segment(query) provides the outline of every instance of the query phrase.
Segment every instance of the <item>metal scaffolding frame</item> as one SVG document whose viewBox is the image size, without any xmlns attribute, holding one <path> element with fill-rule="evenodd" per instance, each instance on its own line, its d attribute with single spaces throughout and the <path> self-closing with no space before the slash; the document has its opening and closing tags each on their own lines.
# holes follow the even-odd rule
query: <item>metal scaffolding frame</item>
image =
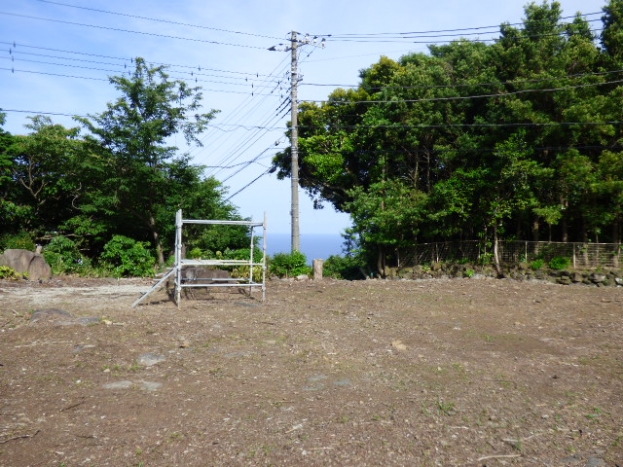
<svg viewBox="0 0 623 467">
<path fill-rule="evenodd" d="M 180 308 L 182 288 L 205 287 L 249 287 L 249 296 L 254 288 L 261 288 L 263 301 L 265 300 L 266 282 L 266 237 L 267 225 L 265 213 L 263 222 L 245 221 L 203 220 L 183 219 L 181 209 L 176 214 L 175 263 L 173 267 L 152 288 L 133 303 L 132 307 L 136 306 L 154 291 L 162 286 L 168 278 L 174 275 L 175 287 L 174 299 L 179 309 Z M 250 232 L 250 254 L 248 260 L 213 259 L 187 259 L 183 257 L 183 249 L 182 232 L 184 224 L 217 225 L 246 226 Z M 236 278 L 209 278 L 210 283 L 195 283 L 187 280 L 183 280 L 182 271 L 185 266 L 208 266 L 212 267 L 227 266 L 249 266 L 249 276 Z M 254 262 L 255 230 L 255 229 L 262 226 L 262 262 Z M 254 282 L 253 277 L 254 268 L 260 266 L 262 269 L 262 282 Z"/>
<path fill-rule="evenodd" d="M 175 302 L 180 306 L 182 289 L 196 287 L 249 287 L 250 295 L 253 288 L 258 287 L 262 289 L 262 301 L 265 301 L 266 257 L 266 213 L 263 222 L 245 221 L 199 220 L 183 219 L 181 209 L 176 214 L 175 268 Z M 184 224 L 218 225 L 245 226 L 249 228 L 250 234 L 250 254 L 248 260 L 212 259 L 189 259 L 183 258 L 182 250 L 183 246 L 182 237 L 182 231 Z M 249 274 L 248 278 L 211 278 L 212 283 L 194 283 L 182 280 L 182 270 L 186 266 L 249 266 Z M 255 242 L 255 230 L 258 226 L 263 228 L 263 235 L 262 262 L 253 262 Z M 260 266 L 262 270 L 262 282 L 253 282 L 253 272 L 255 266 Z"/>
</svg>

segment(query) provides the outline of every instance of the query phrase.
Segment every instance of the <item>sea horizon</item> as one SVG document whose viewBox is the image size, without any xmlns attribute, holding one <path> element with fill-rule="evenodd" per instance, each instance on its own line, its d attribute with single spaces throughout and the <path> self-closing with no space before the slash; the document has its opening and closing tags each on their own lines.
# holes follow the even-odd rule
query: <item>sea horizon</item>
<svg viewBox="0 0 623 467">
<path fill-rule="evenodd" d="M 343 255 L 342 248 L 344 240 L 340 234 L 327 233 L 307 234 L 300 234 L 300 243 L 301 251 L 306 257 L 309 264 L 312 264 L 314 259 L 321 259 L 325 260 L 332 256 Z M 291 233 L 267 233 L 267 251 L 268 255 L 273 256 L 278 253 L 291 253 Z"/>
</svg>

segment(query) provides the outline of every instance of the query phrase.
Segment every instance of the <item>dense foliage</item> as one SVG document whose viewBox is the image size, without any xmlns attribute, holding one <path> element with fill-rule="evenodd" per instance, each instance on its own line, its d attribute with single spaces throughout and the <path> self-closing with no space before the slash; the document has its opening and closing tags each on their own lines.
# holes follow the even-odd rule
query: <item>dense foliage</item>
<svg viewBox="0 0 623 467">
<path fill-rule="evenodd" d="M 311 269 L 308 264 L 306 256 L 303 253 L 296 251 L 289 253 L 278 253 L 274 255 L 269 264 L 269 272 L 279 277 L 295 277 L 301 275 L 307 275 L 311 273 Z"/>
<path fill-rule="evenodd" d="M 522 27 L 501 24 L 499 39 L 490 44 L 462 39 L 440 46 L 429 46 L 430 54 L 409 54 L 396 61 L 384 57 L 361 73 L 357 89 L 335 89 L 324 103 L 302 102 L 299 118 L 300 183 L 319 205 L 326 202 L 351 215 L 360 255 L 383 271 L 386 264 L 396 259 L 397 252 L 417 242 L 475 239 L 496 244 L 499 238 L 569 241 L 620 242 L 623 217 L 623 148 L 622 144 L 623 0 L 609 0 L 604 8 L 600 43 L 591 31 L 590 23 L 579 14 L 569 21 L 563 21 L 559 2 L 527 5 Z M 290 176 L 290 152 L 285 150 L 272 161 L 281 178 Z"/>
<path fill-rule="evenodd" d="M 128 76 L 111 77 L 110 82 L 119 91 L 119 98 L 102 113 L 84 118 L 76 118 L 83 128 L 65 128 L 42 116 L 32 116 L 28 135 L 12 135 L 0 129 L 0 250 L 7 248 L 34 249 L 35 242 L 44 244 L 46 256 L 57 273 L 81 273 L 86 265 L 95 263 L 120 275 L 153 275 L 155 262 L 162 266 L 173 249 L 176 211 L 182 208 L 186 218 L 241 220 L 234 206 L 224 201 L 225 190 L 217 180 L 203 177 L 203 167 L 193 164 L 188 156 L 178 154 L 178 148 L 170 146 L 171 136 L 181 132 L 189 144 L 200 145 L 198 138 L 216 112 L 200 113 L 201 94 L 199 88 L 190 87 L 184 82 L 170 79 L 162 67 L 149 67 L 142 58 L 136 58 L 134 72 Z M 190 233 L 192 242 L 188 247 L 212 251 L 249 246 L 248 230 L 232 229 L 225 234 L 216 227 Z M 0 127 L 6 117 L 0 112 Z"/>
</svg>

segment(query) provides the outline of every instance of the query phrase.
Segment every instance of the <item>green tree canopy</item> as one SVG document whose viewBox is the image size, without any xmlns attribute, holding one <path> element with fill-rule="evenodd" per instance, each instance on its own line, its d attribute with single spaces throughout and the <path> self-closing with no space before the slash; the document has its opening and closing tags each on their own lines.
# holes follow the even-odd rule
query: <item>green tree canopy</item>
<svg viewBox="0 0 623 467">
<path fill-rule="evenodd" d="M 609 0 L 603 14 L 602 49 L 597 46 L 590 24 L 579 14 L 564 22 L 560 2 L 528 3 L 521 26 L 501 25 L 499 39 L 491 44 L 462 39 L 443 45 L 429 47 L 429 53 L 408 54 L 395 61 L 385 57 L 361 72 L 358 89 L 335 89 L 322 104 L 302 103 L 299 118 L 300 183 L 318 205 L 326 202 L 351 215 L 354 231 L 367 259 L 381 265 L 392 261 L 392 251 L 417 242 L 463 239 L 496 242 L 498 238 L 539 238 L 545 225 L 549 238 L 567 241 L 620 240 L 620 166 L 622 132 L 621 89 L 617 74 L 623 67 L 622 25 L 623 0 Z M 272 164 L 281 178 L 290 176 L 290 153 L 285 151 L 275 157 Z"/>
<path fill-rule="evenodd" d="M 109 103 L 106 110 L 100 114 L 78 119 L 89 132 L 85 139 L 90 143 L 91 150 L 101 158 L 102 184 L 91 200 L 95 209 L 104 211 L 135 238 L 141 238 L 140 231 L 147 231 L 151 243 L 155 246 L 159 263 L 164 264 L 164 249 L 163 244 L 164 222 L 171 223 L 172 216 L 165 221 L 162 213 L 173 212 L 179 207 L 181 191 L 189 188 L 188 183 L 197 183 L 198 169 L 188 164 L 188 159 L 176 157 L 177 148 L 170 144 L 170 138 L 177 133 L 183 134 L 188 144 L 202 145 L 197 136 L 204 130 L 217 111 L 200 113 L 202 95 L 199 88 L 189 86 L 183 81 L 169 79 L 162 66 L 151 67 L 141 58 L 137 58 L 132 75 L 111 77 L 110 81 L 122 95 L 113 103 Z"/>
</svg>

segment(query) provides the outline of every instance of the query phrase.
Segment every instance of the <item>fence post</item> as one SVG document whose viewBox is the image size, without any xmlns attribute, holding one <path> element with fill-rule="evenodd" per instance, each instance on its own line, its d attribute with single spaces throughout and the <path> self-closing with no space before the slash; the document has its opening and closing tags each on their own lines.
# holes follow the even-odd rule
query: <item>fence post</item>
<svg viewBox="0 0 623 467">
<path fill-rule="evenodd" d="M 324 260 L 322 259 L 314 259 L 313 262 L 313 266 L 314 280 L 319 280 L 323 279 L 323 266 Z"/>
</svg>

